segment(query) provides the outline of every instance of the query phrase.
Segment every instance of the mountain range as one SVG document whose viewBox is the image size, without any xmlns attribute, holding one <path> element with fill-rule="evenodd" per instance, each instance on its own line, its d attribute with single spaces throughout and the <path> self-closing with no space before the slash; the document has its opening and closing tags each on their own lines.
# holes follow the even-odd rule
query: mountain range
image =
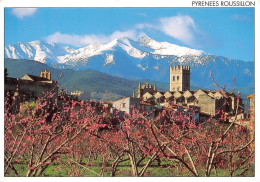
<svg viewBox="0 0 260 182">
<path fill-rule="evenodd" d="M 93 70 L 129 80 L 143 80 L 147 79 L 162 82 L 169 82 L 169 65 L 175 65 L 179 64 L 191 66 L 191 85 L 198 88 L 207 89 L 217 89 L 214 84 L 209 75 L 209 71 L 211 70 L 215 79 L 219 85 L 226 85 L 227 90 L 232 90 L 233 84 L 233 77 L 237 78 L 235 83 L 237 90 L 241 90 L 245 94 L 249 94 L 254 93 L 254 62 L 246 62 L 239 60 L 235 60 L 221 56 L 208 54 L 203 51 L 180 46 L 166 42 L 159 42 L 154 40 L 147 36 L 143 36 L 137 40 L 133 40 L 125 37 L 114 40 L 106 44 L 94 44 L 84 47 L 76 49 L 58 44 L 41 41 L 34 41 L 27 43 L 23 43 L 19 42 L 15 44 L 6 46 L 4 52 L 5 58 L 33 60 L 58 69 L 70 69 L 76 71 Z"/>
</svg>

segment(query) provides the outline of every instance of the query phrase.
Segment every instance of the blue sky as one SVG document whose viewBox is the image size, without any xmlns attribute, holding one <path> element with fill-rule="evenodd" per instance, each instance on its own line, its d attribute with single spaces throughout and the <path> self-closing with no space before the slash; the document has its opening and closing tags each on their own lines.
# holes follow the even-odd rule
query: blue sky
<svg viewBox="0 0 260 182">
<path fill-rule="evenodd" d="M 157 41 L 165 41 L 187 47 L 203 50 L 208 53 L 246 61 L 254 61 L 254 8 L 32 8 L 34 9 L 19 8 L 15 9 L 11 8 L 5 8 L 5 45 L 12 44 L 19 42 L 26 42 L 38 40 L 53 42 L 69 45 L 75 47 L 83 47 L 95 42 L 106 43 L 116 38 L 127 36 L 133 39 L 137 39 L 141 36 L 146 35 Z"/>
</svg>

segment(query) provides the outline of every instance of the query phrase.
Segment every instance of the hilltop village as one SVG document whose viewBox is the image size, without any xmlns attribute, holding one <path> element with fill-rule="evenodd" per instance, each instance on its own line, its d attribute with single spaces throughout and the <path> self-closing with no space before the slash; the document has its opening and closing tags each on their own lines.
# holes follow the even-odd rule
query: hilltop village
<svg viewBox="0 0 260 182">
<path fill-rule="evenodd" d="M 148 118 L 153 118 L 157 116 L 159 112 L 166 108 L 170 108 L 189 116 L 197 122 L 204 120 L 210 117 L 219 117 L 220 112 L 224 112 L 226 117 L 232 120 L 237 112 L 237 117 L 242 119 L 244 114 L 244 106 L 241 98 L 233 93 L 199 89 L 197 90 L 190 90 L 190 66 L 176 65 L 178 66 L 170 66 L 169 90 L 164 92 L 157 90 L 156 85 L 150 85 L 148 79 L 144 85 L 140 81 L 136 90 L 133 91 L 132 97 L 125 97 L 116 101 L 105 102 L 104 105 L 110 113 L 114 114 L 117 110 L 122 114 L 124 113 L 131 114 L 133 107 L 146 112 Z M 5 76 L 5 94 L 8 94 L 12 96 L 21 95 L 20 100 L 16 100 L 16 102 L 22 102 L 32 100 L 37 100 L 37 98 L 44 96 L 44 93 L 54 93 L 52 98 L 54 102 L 61 102 L 60 98 L 65 96 L 71 99 L 78 100 L 83 93 L 82 91 L 74 91 L 68 94 L 62 89 L 58 90 L 58 82 L 51 80 L 51 72 L 46 70 L 40 72 L 39 76 L 37 76 L 26 74 L 20 78 L 12 78 Z"/>
<path fill-rule="evenodd" d="M 164 108 L 172 108 L 177 111 L 183 112 L 196 119 L 197 122 L 208 118 L 213 116 L 217 118 L 220 113 L 220 111 L 225 112 L 225 117 L 232 119 L 236 112 L 241 119 L 243 118 L 244 106 L 242 102 L 242 98 L 235 95 L 235 93 L 224 92 L 198 89 L 200 90 L 190 90 L 190 67 L 188 66 L 176 65 L 178 66 L 171 66 L 170 68 L 169 91 L 163 92 L 157 90 L 156 85 L 149 85 L 148 79 L 144 85 L 140 81 L 137 90 L 133 92 L 133 96 L 126 98 L 113 102 L 113 108 L 129 113 L 131 113 L 131 105 L 134 105 L 138 107 L 145 107 L 147 112 L 152 112 L 151 114 L 152 116 L 157 115 L 153 111 L 161 110 Z M 237 106 L 237 100 L 239 101 Z"/>
</svg>

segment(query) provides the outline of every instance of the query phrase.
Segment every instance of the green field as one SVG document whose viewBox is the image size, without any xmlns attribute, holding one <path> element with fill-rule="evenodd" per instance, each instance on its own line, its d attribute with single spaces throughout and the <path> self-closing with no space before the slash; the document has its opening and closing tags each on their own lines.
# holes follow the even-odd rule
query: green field
<svg viewBox="0 0 260 182">
<path fill-rule="evenodd" d="M 85 159 L 81 160 L 80 165 L 73 162 L 69 162 L 64 155 L 62 161 L 65 165 L 55 164 L 49 165 L 45 170 L 42 176 L 45 177 L 67 177 L 74 176 L 93 177 L 97 177 L 102 176 L 107 177 L 111 176 L 111 165 L 107 162 L 103 167 L 104 172 L 101 176 L 102 164 L 100 156 L 96 160 L 92 159 L 91 162 L 91 166 L 87 165 L 87 160 Z M 177 163 L 172 163 L 174 162 L 161 160 L 158 166 L 158 161 L 154 161 L 151 165 L 147 170 L 144 176 L 155 177 L 194 177 L 187 169 L 179 167 Z M 117 168 L 116 177 L 131 177 L 132 175 L 130 160 L 123 162 L 119 164 Z M 19 175 L 20 176 L 25 176 L 28 169 L 26 164 L 21 163 L 14 165 Z M 229 171 L 225 170 L 217 169 L 216 171 L 212 170 L 211 177 L 229 177 Z M 248 171 L 246 171 L 245 176 L 250 177 L 255 177 L 254 170 L 254 165 L 251 165 Z M 9 170 L 9 174 L 5 176 L 13 177 L 17 175 L 11 170 Z M 203 176 L 205 173 L 205 171 L 198 169 L 199 176 Z M 233 176 L 237 176 L 244 170 L 240 169 L 242 170 L 237 170 Z M 140 165 L 139 170 L 146 161 L 145 159 Z M 79 173 L 73 173 L 73 169 L 77 169 Z"/>
</svg>

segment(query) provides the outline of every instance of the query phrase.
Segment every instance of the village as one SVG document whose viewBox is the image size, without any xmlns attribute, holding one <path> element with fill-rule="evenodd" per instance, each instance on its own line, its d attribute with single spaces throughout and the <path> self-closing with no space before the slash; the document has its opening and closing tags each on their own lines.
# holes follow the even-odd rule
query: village
<svg viewBox="0 0 260 182">
<path fill-rule="evenodd" d="M 176 111 L 181 112 L 191 118 L 197 123 L 205 121 L 210 118 L 219 118 L 223 111 L 225 114 L 225 122 L 232 122 L 236 116 L 236 120 L 249 120 L 245 116 L 244 109 L 244 105 L 241 97 L 232 92 L 209 90 L 204 90 L 200 89 L 196 90 L 190 90 L 190 67 L 188 66 L 176 65 L 178 66 L 170 66 L 170 75 L 169 90 L 164 92 L 157 90 L 156 85 L 150 85 L 148 79 L 144 85 L 140 81 L 135 91 L 131 97 L 125 97 L 119 100 L 113 101 L 105 101 L 103 104 L 112 115 L 117 111 L 120 111 L 121 117 L 124 113 L 131 114 L 133 108 L 146 112 L 149 119 L 156 117 L 164 108 L 171 108 Z M 5 94 L 9 93 L 12 96 L 21 96 L 16 101 L 16 107 L 19 102 L 30 101 L 34 101 L 48 93 L 53 93 L 52 100 L 60 105 L 62 101 L 61 96 L 73 100 L 80 101 L 80 97 L 85 91 L 74 91 L 69 94 L 65 92 L 65 89 L 58 89 L 58 82 L 51 79 L 51 72 L 46 70 L 40 72 L 39 76 L 26 74 L 20 78 L 5 77 Z M 250 98 L 250 108 L 254 107 L 254 94 L 247 97 Z M 254 109 L 250 109 L 253 115 Z"/>
<path fill-rule="evenodd" d="M 5 162 L 5 176 L 14 173 L 18 176 L 47 176 L 47 167 L 58 166 L 66 166 L 66 162 L 73 162 L 73 168 L 57 167 L 63 174 L 56 174 L 55 170 L 51 170 L 51 176 L 65 176 L 69 174 L 73 176 L 83 175 L 112 176 L 121 175 L 128 176 L 131 168 L 131 176 L 142 176 L 146 175 L 161 176 L 154 168 L 159 168 L 163 171 L 168 170 L 167 174 L 171 176 L 179 175 L 184 176 L 200 176 L 196 168 L 200 170 L 206 169 L 204 176 L 213 176 L 211 170 L 213 166 L 204 161 L 202 156 L 208 156 L 220 166 L 224 164 L 225 168 L 219 167 L 218 171 L 230 172 L 224 175 L 233 176 L 235 171 L 239 171 L 240 162 L 236 169 L 226 170 L 226 166 L 235 165 L 227 160 L 226 152 L 231 151 L 236 160 L 244 160 L 248 165 L 244 170 L 250 170 L 254 164 L 254 119 L 254 94 L 247 96 L 250 101 L 250 114 L 244 113 L 244 105 L 240 96 L 223 90 L 219 91 L 205 90 L 190 90 L 190 66 L 176 65 L 178 66 L 170 66 L 170 79 L 168 91 L 158 91 L 156 85 L 150 85 L 148 79 L 143 85 L 140 81 L 132 97 L 127 97 L 114 101 L 105 101 L 80 100 L 83 91 L 74 91 L 69 94 L 63 89 L 58 89 L 58 81 L 51 80 L 51 72 L 46 69 L 40 72 L 39 76 L 27 74 L 20 78 L 14 78 L 8 77 L 8 70 L 5 68 L 5 125 L 6 143 L 5 152 L 7 156 Z M 31 159 L 26 169 L 27 173 L 17 172 L 16 168 L 20 165 L 26 165 L 27 161 L 22 154 L 16 155 L 15 149 L 9 149 L 17 146 L 21 151 L 28 152 Z M 21 142 L 25 139 L 24 143 L 13 142 L 13 132 Z M 184 172 L 180 174 L 176 165 L 184 169 L 188 169 L 188 173 Z M 89 169 L 93 165 L 99 173 Z M 200 153 L 206 145 L 210 148 Z M 122 165 L 132 167 L 122 170 Z M 212 145 L 218 148 L 211 152 Z M 173 155 L 176 160 L 167 160 Z M 240 152 L 246 152 L 246 159 Z M 38 139 L 31 141 L 25 138 L 32 138 Z M 199 162 L 195 168 L 194 164 L 195 160 Z M 85 172 L 86 168 L 90 170 L 90 174 Z M 34 152 L 34 146 L 40 149 Z M 45 158 L 39 158 L 44 152 Z M 9 158 L 15 155 L 18 159 Z M 197 156 L 194 160 L 189 156 Z M 40 142 L 47 142 L 43 146 Z M 70 173 L 75 169 L 77 173 Z M 218 176 L 216 169 L 214 176 Z M 38 161 L 33 163 L 33 158 Z M 235 144 L 237 149 L 232 148 Z M 20 134 L 24 129 L 24 134 Z M 162 165 L 165 160 L 166 164 Z M 24 159 L 17 163 L 20 159 Z"/>
</svg>

